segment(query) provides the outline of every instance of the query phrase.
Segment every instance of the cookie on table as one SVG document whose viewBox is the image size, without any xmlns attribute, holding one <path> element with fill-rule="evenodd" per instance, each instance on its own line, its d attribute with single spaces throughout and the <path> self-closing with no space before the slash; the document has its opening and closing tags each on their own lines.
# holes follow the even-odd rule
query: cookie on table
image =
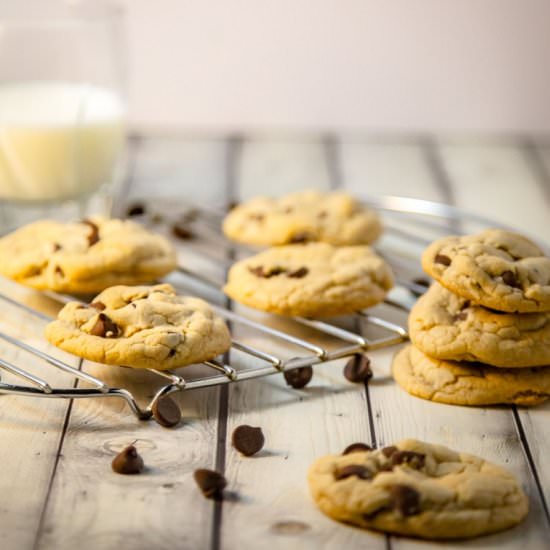
<svg viewBox="0 0 550 550">
<path fill-rule="evenodd" d="M 316 503 L 324 513 L 335 520 L 375 530 L 430 539 L 471 538 L 507 529 L 521 522 L 528 512 L 528 500 L 515 477 L 508 471 L 479 457 L 454 451 L 445 447 L 409 439 L 378 450 L 354 452 L 342 455 L 331 455 L 320 458 L 310 468 L 308 477 L 311 494 Z"/>
<path fill-rule="evenodd" d="M 72 293 L 94 293 L 116 284 L 131 284 L 150 283 L 176 269 L 176 255 L 173 246 L 163 237 L 152 233 L 134 222 L 114 219 L 93 218 L 81 222 L 67 223 L 45 220 L 27 225 L 0 239 L 0 274 L 33 288 Z"/>
<path fill-rule="evenodd" d="M 228 214 L 223 223 L 223 230 L 226 236 L 235 241 L 252 245 L 281 245 L 295 242 L 320 241 L 338 245 L 371 244 L 381 235 L 382 227 L 379 217 L 376 212 L 362 205 L 350 195 L 340 192 L 322 192 L 310 190 L 289 194 L 279 198 L 258 197 L 239 205 Z"/>
<path fill-rule="evenodd" d="M 436 359 L 429 356 L 410 344 L 397 353 L 393 360 L 392 371 L 394 379 L 408 393 L 424 399 L 447 404 L 479 406 L 503 404 L 513 404 L 525 406 L 534 406 L 542 403 L 550 398 L 550 367 L 507 368 L 495 367 L 480 363 L 455 362 Z"/>
<path fill-rule="evenodd" d="M 435 282 L 426 293 L 416 302 L 409 315 L 409 333 L 412 343 L 429 356 L 439 359 L 459 361 L 477 361 L 500 367 L 525 367 L 550 365 L 550 312 L 520 314 L 499 312 L 474 304 L 469 300 L 452 293 Z"/>
<path fill-rule="evenodd" d="M 272 248 L 234 264 L 229 271 L 228 280 L 224 290 L 228 296 L 245 305 L 265 311 L 284 315 L 314 317 L 335 316 L 354 312 L 374 305 L 382 301 L 394 284 L 391 269 L 387 263 L 367 246 L 336 247 L 326 243 L 309 243 L 302 245 L 289 245 Z"/>
<path fill-rule="evenodd" d="M 164 370 L 209 360 L 228 350 L 231 344 L 230 334 L 225 323 L 205 301 L 194 297 L 178 296 L 171 285 L 162 284 L 153 286 L 117 286 L 106 289 L 95 298 L 89 306 L 74 301 L 66 304 L 60 312 L 57 319 L 47 325 L 45 333 L 48 341 L 62 349 L 85 359 L 105 364 Z"/>
<path fill-rule="evenodd" d="M 424 252 L 422 258 L 422 265 L 425 271 L 450 291 L 483 306 L 501 311 L 514 312 L 539 312 L 550 311 L 550 260 L 539 247 L 528 239 L 516 233 L 497 229 L 490 229 L 475 235 L 459 237 L 453 236 L 440 239 L 431 244 Z"/>
</svg>

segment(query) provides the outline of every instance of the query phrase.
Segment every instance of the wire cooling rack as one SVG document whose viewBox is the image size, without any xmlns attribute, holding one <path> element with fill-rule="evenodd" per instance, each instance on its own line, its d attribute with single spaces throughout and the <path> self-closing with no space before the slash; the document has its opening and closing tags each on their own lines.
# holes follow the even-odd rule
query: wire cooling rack
<svg viewBox="0 0 550 550">
<path fill-rule="evenodd" d="M 47 398 L 115 398 L 124 400 L 138 419 L 151 419 L 156 403 L 170 393 L 258 378 L 305 366 L 311 366 L 363 352 L 389 347 L 407 340 L 408 336 L 404 324 L 393 320 L 392 310 L 407 311 L 417 296 L 425 291 L 428 283 L 421 275 L 419 261 L 421 251 L 429 242 L 446 234 L 477 230 L 483 227 L 498 225 L 488 220 L 444 204 L 399 197 L 380 197 L 376 199 L 364 199 L 364 203 L 379 210 L 384 218 L 385 234 L 375 248 L 392 264 L 397 284 L 382 306 L 336 320 L 323 321 L 296 317 L 273 325 L 269 320 L 275 317 L 264 315 L 259 318 L 252 311 L 236 312 L 229 301 L 223 299 L 211 304 L 218 314 L 228 322 L 233 336 L 231 350 L 221 358 L 204 362 L 197 368 L 187 368 L 174 371 L 150 370 L 157 382 L 156 391 L 148 403 L 141 406 L 131 391 L 124 387 L 113 387 L 85 370 L 86 361 L 77 368 L 25 340 L 0 330 L 0 340 L 24 353 L 17 354 L 17 363 L 0 358 L 0 393 Z M 218 211 L 178 204 L 176 209 L 171 201 L 172 213 L 166 204 L 157 206 L 164 212 L 162 220 L 155 212 L 155 204 L 148 208 L 148 214 L 141 216 L 142 223 L 155 225 L 156 230 L 169 234 L 173 223 L 184 223 L 202 238 L 177 243 L 179 248 L 195 255 L 198 260 L 214 263 L 226 270 L 235 258 L 252 253 L 251 249 L 226 241 L 220 230 L 223 214 Z M 169 280 L 182 292 L 181 286 L 202 284 L 219 293 L 224 280 L 216 280 L 196 267 L 200 262 L 181 262 L 176 275 Z M 47 323 L 52 317 L 5 293 L 0 293 L 0 301 L 31 314 L 40 323 Z M 72 383 L 60 388 L 47 381 L 52 369 L 58 369 L 70 375 Z M 39 359 L 41 367 L 39 376 L 25 368 L 25 353 Z M 293 350 L 291 358 L 270 350 L 274 341 Z M 62 303 L 75 298 L 46 291 L 46 296 Z M 243 329 L 247 331 L 246 343 L 236 337 Z M 13 381 L 5 381 L 4 373 L 9 373 Z M 376 336 L 366 336 L 370 332 Z"/>
</svg>

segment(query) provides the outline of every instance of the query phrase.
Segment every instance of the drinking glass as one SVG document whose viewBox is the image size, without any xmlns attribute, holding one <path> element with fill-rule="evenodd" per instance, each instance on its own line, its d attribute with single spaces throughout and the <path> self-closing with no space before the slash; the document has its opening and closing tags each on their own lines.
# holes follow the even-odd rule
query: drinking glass
<svg viewBox="0 0 550 550">
<path fill-rule="evenodd" d="M 99 0 L 80 1 L 56 0 L 3 0 L 0 4 L 0 232 L 5 232 L 30 221 L 44 217 L 64 220 L 98 214 L 109 215 L 113 194 L 123 175 L 126 112 L 123 81 L 123 14 L 116 4 Z"/>
</svg>

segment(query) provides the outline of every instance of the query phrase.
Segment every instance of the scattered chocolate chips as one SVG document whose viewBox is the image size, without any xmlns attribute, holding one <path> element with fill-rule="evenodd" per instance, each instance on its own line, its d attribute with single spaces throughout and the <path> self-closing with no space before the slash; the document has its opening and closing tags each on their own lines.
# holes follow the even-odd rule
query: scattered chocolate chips
<svg viewBox="0 0 550 550">
<path fill-rule="evenodd" d="M 173 235 L 179 239 L 184 240 L 189 240 L 195 237 L 194 233 L 189 229 L 189 227 L 181 223 L 173 224 L 171 229 Z"/>
<path fill-rule="evenodd" d="M 227 484 L 227 482 L 224 476 L 218 472 L 207 469 L 197 469 L 194 473 L 194 479 L 205 497 L 216 499 L 221 499 L 223 491 Z"/>
<path fill-rule="evenodd" d="M 349 381 L 355 383 L 363 382 L 368 379 L 372 378 L 373 374 L 370 367 L 370 360 L 365 354 L 356 354 L 350 358 L 346 364 L 343 370 L 344 377 Z"/>
<path fill-rule="evenodd" d="M 373 472 L 364 466 L 360 465 L 354 465 L 352 464 L 337 470 L 334 475 L 335 480 L 340 480 L 345 479 L 352 476 L 356 476 L 360 479 L 367 480 L 372 479 L 374 476 Z"/>
<path fill-rule="evenodd" d="M 96 336 L 111 338 L 116 338 L 119 333 L 119 328 L 108 316 L 103 313 L 100 313 L 96 322 L 89 333 Z"/>
<path fill-rule="evenodd" d="M 521 288 L 521 286 L 518 281 L 514 272 L 507 270 L 508 271 L 504 271 L 501 275 L 502 279 L 505 284 L 514 288 Z"/>
<path fill-rule="evenodd" d="M 373 448 L 366 444 L 358 442 L 359 443 L 353 443 L 346 447 L 342 453 L 342 455 L 346 455 L 355 452 L 360 452 L 369 451 Z"/>
<path fill-rule="evenodd" d="M 180 408 L 172 398 L 168 396 L 164 396 L 154 402 L 152 409 L 152 413 L 156 421 L 164 427 L 172 427 L 180 423 L 182 417 Z"/>
<path fill-rule="evenodd" d="M 290 278 L 302 278 L 306 276 L 309 272 L 308 268 L 304 267 L 302 267 L 294 271 L 288 273 L 287 276 Z"/>
<path fill-rule="evenodd" d="M 311 381 L 313 374 L 313 370 L 311 366 L 307 366 L 286 370 L 283 372 L 286 383 L 290 386 L 295 389 L 300 389 L 304 387 Z"/>
<path fill-rule="evenodd" d="M 394 509 L 398 511 L 403 517 L 411 516 L 419 514 L 421 510 L 420 505 L 420 495 L 416 490 L 406 485 L 400 484 L 396 484 L 390 489 L 391 498 Z"/>
<path fill-rule="evenodd" d="M 128 208 L 126 212 L 126 216 L 129 217 L 140 216 L 146 213 L 146 206 L 142 203 L 135 203 L 128 207 Z"/>
<path fill-rule="evenodd" d="M 254 427 L 247 425 L 243 425 L 236 427 L 232 434 L 232 443 L 233 447 L 245 456 L 251 456 L 258 452 L 263 448 L 265 441 L 263 433 L 260 427 Z"/>
<path fill-rule="evenodd" d="M 80 222 L 86 225 L 87 225 L 91 228 L 91 232 L 88 236 L 88 243 L 90 247 L 92 246 L 99 241 L 99 229 L 97 225 L 93 222 L 89 220 L 85 219 Z"/>
<path fill-rule="evenodd" d="M 441 254 L 437 254 L 434 259 L 434 262 L 440 264 L 447 266 L 451 265 L 451 258 L 445 255 Z"/>
<path fill-rule="evenodd" d="M 399 451 L 399 449 L 395 446 L 388 446 L 383 448 L 382 448 L 381 452 L 385 457 L 389 458 L 395 453 Z"/>
<path fill-rule="evenodd" d="M 421 469 L 425 464 L 425 454 L 419 453 L 412 451 L 397 451 L 391 455 L 391 464 L 396 465 L 405 464 L 415 469 Z"/>
<path fill-rule="evenodd" d="M 299 232 L 295 234 L 294 234 L 290 240 L 291 243 L 299 244 L 300 243 L 307 243 L 310 239 L 311 241 L 311 235 L 305 232 Z"/>
<path fill-rule="evenodd" d="M 117 455 L 115 457 L 112 462 L 112 468 L 114 472 L 127 475 L 130 474 L 138 474 L 142 472 L 144 468 L 144 462 L 142 458 L 138 453 L 136 448 L 134 445 L 130 445 L 125 448 Z"/>
<path fill-rule="evenodd" d="M 95 301 L 97 302 L 92 302 L 90 305 L 90 307 L 92 307 L 99 311 L 101 311 L 105 310 L 106 306 L 105 304 L 100 301 Z"/>
</svg>

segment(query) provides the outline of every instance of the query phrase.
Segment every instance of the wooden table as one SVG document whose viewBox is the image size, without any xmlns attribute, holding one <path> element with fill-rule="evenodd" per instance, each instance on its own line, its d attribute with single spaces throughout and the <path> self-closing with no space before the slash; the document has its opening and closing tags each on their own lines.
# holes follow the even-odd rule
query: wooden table
<svg viewBox="0 0 550 550">
<path fill-rule="evenodd" d="M 235 384 L 185 392 L 177 397 L 186 421 L 177 429 L 165 429 L 153 422 L 139 422 L 119 400 L 42 400 L 11 396 L 0 396 L 0 549 L 5 550 L 192 549 L 361 548 L 406 550 L 439 545 L 360 531 L 329 520 L 316 509 L 309 497 L 305 479 L 307 467 L 316 456 L 339 451 L 351 442 L 362 441 L 381 446 L 406 437 L 415 437 L 477 454 L 510 468 L 519 478 L 530 498 L 531 510 L 526 522 L 514 530 L 466 543 L 446 543 L 445 548 L 543 549 L 549 546 L 550 456 L 550 405 L 533 409 L 452 407 L 412 398 L 393 383 L 388 370 L 394 349 L 371 353 L 375 377 L 368 386 L 350 384 L 341 376 L 342 360 L 318 366 L 311 386 L 301 392 L 286 387 L 280 375 Z M 550 146 L 524 138 L 439 140 L 428 137 L 382 139 L 327 135 L 323 136 L 206 138 L 202 137 L 136 137 L 131 140 L 130 177 L 121 195 L 126 200 L 139 196 L 178 198 L 218 207 L 261 193 L 280 193 L 303 187 L 342 188 L 361 194 L 402 195 L 450 203 L 515 226 L 548 242 L 550 203 Z M 44 344 L 42 333 L 44 322 L 16 307 L 2 303 L 0 329 L 79 366 L 78 361 Z M 191 475 L 198 466 L 223 470 L 236 497 L 219 504 L 201 497 Z M 244 423 L 263 427 L 267 446 L 259 457 L 243 458 L 229 444 L 231 430 Z M 133 477 L 114 474 L 109 465 L 116 451 L 135 440 L 149 468 L 145 474 Z M 152 393 L 148 375 L 84 364 L 84 368 L 105 378 L 110 384 L 127 385 L 143 400 Z M 0 341 L 0 356 L 46 375 L 52 383 L 73 385 L 70 378 Z M 181 260 L 219 279 L 223 278 L 225 252 L 221 244 L 219 260 L 212 262 L 184 247 Z M 0 292 L 54 314 L 56 305 L 4 280 Z M 247 342 L 259 338 L 239 329 L 234 337 Z"/>
</svg>

